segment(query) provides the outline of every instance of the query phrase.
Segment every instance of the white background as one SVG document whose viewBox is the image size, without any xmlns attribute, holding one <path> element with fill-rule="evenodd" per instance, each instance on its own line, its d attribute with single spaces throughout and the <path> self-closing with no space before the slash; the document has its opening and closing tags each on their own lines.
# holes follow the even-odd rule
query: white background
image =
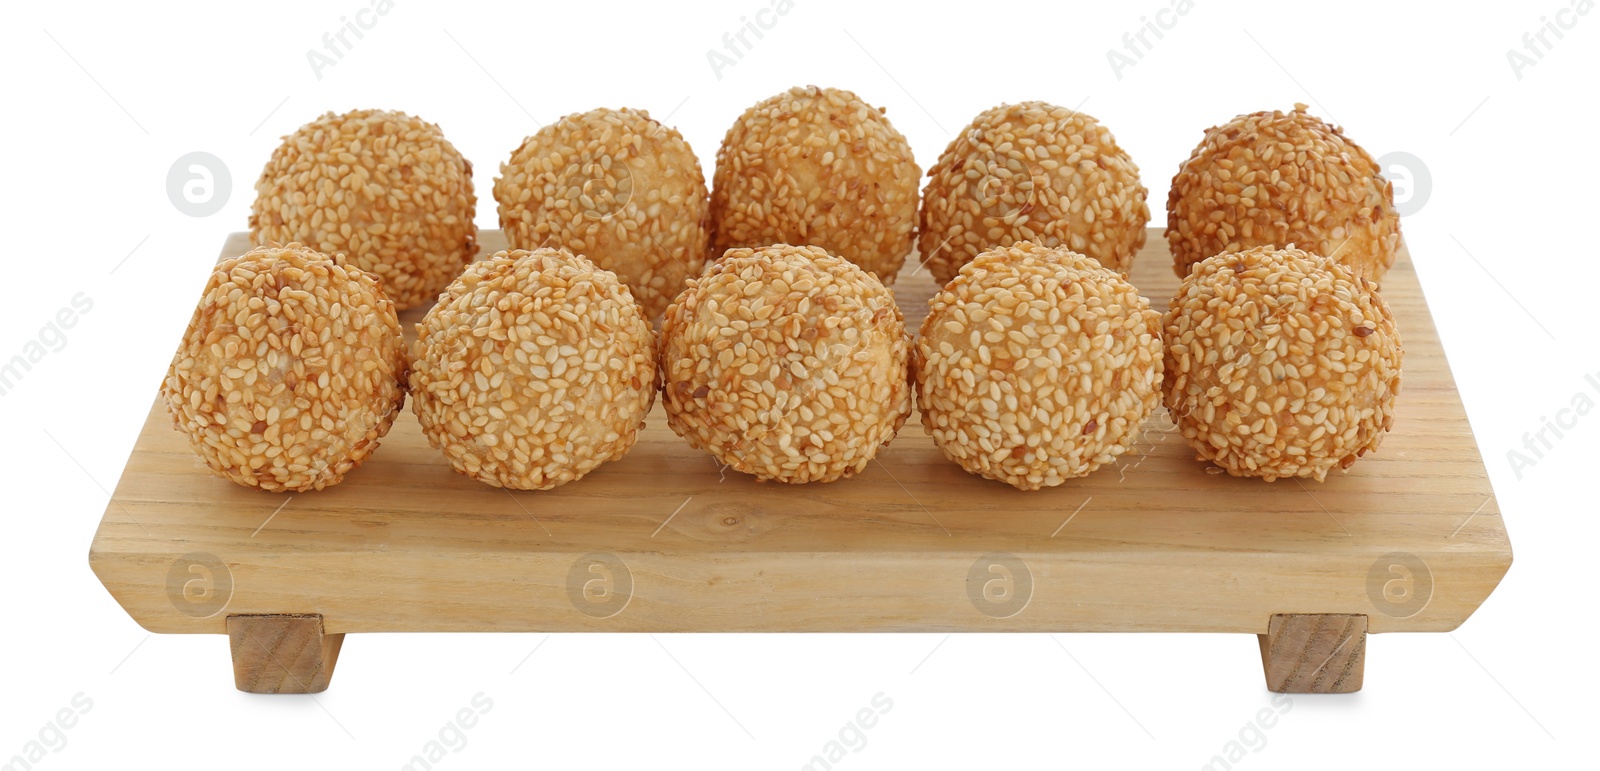
<svg viewBox="0 0 1600 771">
<path fill-rule="evenodd" d="M 435 121 L 476 167 L 480 227 L 496 226 L 490 187 L 500 161 L 543 121 L 599 106 L 638 106 L 680 128 L 709 168 L 725 128 L 747 106 L 794 84 L 845 86 L 887 109 L 925 169 L 972 115 L 1000 102 L 1039 99 L 1080 108 L 1106 122 L 1142 169 L 1158 225 L 1170 177 L 1208 127 L 1239 113 L 1308 103 L 1377 155 L 1408 151 L 1429 167 L 1432 197 L 1403 224 L 1515 546 L 1517 563 L 1480 611 L 1455 633 L 1371 637 L 1365 691 L 1348 697 L 1300 696 L 1238 768 L 1535 766 L 1578 756 L 1595 723 L 1592 621 L 1597 506 L 1589 490 L 1600 455 L 1600 410 L 1585 416 L 1535 465 L 1514 473 L 1506 454 L 1581 393 L 1600 403 L 1594 298 L 1600 274 L 1592 233 L 1599 171 L 1593 121 L 1600 13 L 1559 17 L 1576 25 L 1519 78 L 1506 57 L 1570 0 L 1488 4 L 1200 2 L 1118 79 L 1105 55 L 1169 1 L 1039 5 L 797 2 L 720 80 L 706 58 L 768 0 L 715 3 L 398 3 L 318 79 L 306 56 L 368 2 L 8 4 L 0 28 L 4 105 L 2 358 L 10 359 L 80 291 L 94 303 L 65 340 L 0 400 L 0 533 L 4 626 L 0 628 L 0 764 L 19 751 L 80 691 L 94 704 L 37 767 L 115 768 L 135 759 L 166 765 L 401 767 L 480 691 L 494 704 L 440 768 L 536 766 L 800 768 L 880 691 L 894 702 L 842 769 L 999 765 L 1202 767 L 1268 702 L 1253 638 L 1215 635 L 456 635 L 351 636 L 329 691 L 316 697 L 256 697 L 234 691 L 224 637 L 147 635 L 112 600 L 85 565 L 90 539 L 225 234 L 244 229 L 254 179 L 280 137 L 326 109 L 399 108 Z M 169 166 L 191 150 L 216 154 L 232 171 L 231 195 L 219 214 L 197 219 L 178 212 L 164 189 Z"/>
</svg>

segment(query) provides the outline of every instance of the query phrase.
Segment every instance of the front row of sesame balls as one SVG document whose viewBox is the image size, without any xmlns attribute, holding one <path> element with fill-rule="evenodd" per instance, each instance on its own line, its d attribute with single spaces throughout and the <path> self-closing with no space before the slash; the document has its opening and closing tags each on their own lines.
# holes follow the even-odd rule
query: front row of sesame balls
<svg viewBox="0 0 1600 771">
<path fill-rule="evenodd" d="M 250 226 L 258 248 L 218 265 L 162 389 L 177 426 L 214 473 L 265 490 L 321 490 L 371 454 L 410 391 L 423 433 L 457 471 L 494 486 L 548 490 L 627 453 L 661 389 L 670 428 L 719 462 L 762 479 L 803 484 L 861 473 L 910 416 L 914 394 L 925 429 L 946 456 L 967 471 L 1030 491 L 1088 474 L 1124 453 L 1162 399 L 1196 455 L 1237 476 L 1317 478 L 1375 448 L 1392 423 L 1401 359 L 1399 336 L 1374 283 L 1393 260 L 1398 229 L 1390 188 L 1367 153 L 1306 112 L 1252 114 L 1211 130 L 1173 182 L 1167 233 L 1183 284 L 1163 319 L 1125 278 L 1149 216 L 1136 166 L 1092 117 L 1039 102 L 1003 106 L 977 116 L 931 168 L 920 211 L 910 147 L 882 113 L 847 91 L 797 87 L 748 109 L 724 138 L 710 194 L 695 156 L 677 132 L 634 110 L 599 110 L 567 117 L 529 137 L 502 168 L 494 192 L 512 249 L 476 263 L 471 167 L 432 125 L 400 113 L 366 111 L 324 116 L 285 139 L 260 178 Z M 914 343 L 889 290 L 914 237 L 942 287 Z M 395 312 L 436 298 L 408 358 Z M 1271 244 L 1299 237 L 1320 253 Z"/>
<path fill-rule="evenodd" d="M 659 335 L 614 274 L 562 249 L 508 250 L 478 262 L 453 281 L 421 322 L 408 358 L 392 304 L 369 275 L 298 244 L 259 247 L 216 268 L 162 389 L 176 425 L 212 471 L 241 484 L 273 491 L 319 489 L 337 483 L 377 448 L 410 391 L 423 434 L 458 472 L 497 487 L 546 490 L 579 478 L 632 447 L 660 388 L 670 428 L 721 463 L 767 481 L 828 482 L 860 473 L 900 429 L 917 401 L 925 428 L 945 456 L 969 472 L 1030 491 L 1087 475 L 1127 451 L 1162 397 L 1183 438 L 1206 460 L 1237 476 L 1322 478 L 1377 447 L 1392 422 L 1403 353 L 1392 315 L 1371 281 L 1341 262 L 1293 248 L 1264 247 L 1207 258 L 1186 278 L 1163 319 L 1123 276 L 1070 249 L 1020 242 L 981 253 L 935 296 L 914 344 L 891 294 L 872 274 L 817 247 L 781 245 L 730 251 L 670 304 Z"/>
</svg>

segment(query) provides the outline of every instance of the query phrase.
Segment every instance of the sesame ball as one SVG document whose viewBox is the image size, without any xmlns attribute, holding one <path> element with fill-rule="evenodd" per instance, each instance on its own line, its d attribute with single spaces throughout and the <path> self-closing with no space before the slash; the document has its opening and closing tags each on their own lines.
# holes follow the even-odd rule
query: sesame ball
<svg viewBox="0 0 1600 771">
<path fill-rule="evenodd" d="M 871 106 L 849 90 L 798 86 L 748 108 L 727 132 L 718 154 L 711 202 L 714 256 L 734 247 L 756 247 L 779 243 L 815 245 L 874 274 L 885 285 L 892 284 L 912 245 L 920 171 L 906 138 L 889 123 L 885 109 Z"/>
<path fill-rule="evenodd" d="M 1063 246 L 1125 274 L 1145 240 L 1149 211 L 1136 164 L 1117 144 L 1110 131 L 1089 115 L 1048 103 L 1034 101 L 996 107 L 979 114 L 949 145 L 928 173 L 919 220 L 918 244 L 922 257 L 939 284 L 948 283 L 963 265 L 982 252 L 1026 240 L 1050 247 Z"/>
<path fill-rule="evenodd" d="M 472 168 L 435 125 L 401 112 L 361 110 L 341 114 L 327 113 L 284 138 L 259 177 L 249 225 L 254 243 L 299 241 L 350 264 L 377 278 L 390 299 L 402 310 L 430 302 L 477 254 Z"/>
<path fill-rule="evenodd" d="M 981 253 L 933 298 L 914 350 L 917 394 L 925 428 L 945 455 L 969 472 L 1033 491 L 1088 474 L 1128 450 L 1148 415 L 1160 402 L 1161 363 L 1160 316 L 1130 282 L 1095 260 L 1067 249 L 1025 241 Z"/>
<path fill-rule="evenodd" d="M 1298 244 L 1312 252 L 1335 257 L 1373 281 L 1379 281 L 1395 259 L 1400 239 L 1399 215 L 1394 206 L 1392 184 L 1382 177 L 1378 165 L 1365 150 L 1344 136 L 1343 131 L 1308 113 L 1306 105 L 1297 103 L 1293 112 L 1259 112 L 1241 116 L 1209 130 L 1174 178 L 1168 197 L 1167 237 L 1178 277 L 1186 276 L 1193 265 L 1215 254 L 1245 250 L 1253 247 Z"/>
<path fill-rule="evenodd" d="M 1374 284 L 1344 263 L 1290 246 L 1284 249 L 1265 247 L 1216 255 L 1199 262 L 1183 282 L 1164 319 L 1166 341 L 1164 399 L 1185 440 L 1196 450 L 1198 459 L 1210 461 L 1235 476 L 1255 476 L 1271 481 L 1281 477 L 1311 477 L 1321 482 L 1333 467 L 1348 468 L 1362 455 L 1377 448 L 1394 420 L 1394 401 L 1400 387 L 1402 345 L 1391 313 Z"/>
<path fill-rule="evenodd" d="M 605 462 L 621 458 L 634 443 L 656 396 L 654 335 L 649 321 L 613 273 L 597 269 L 589 260 L 562 249 L 502 251 L 472 265 L 449 286 L 418 326 L 410 380 L 414 411 L 430 444 L 443 452 L 456 471 L 496 487 L 532 490 L 553 488 L 581 477 Z"/>
<path fill-rule="evenodd" d="M 707 449 L 719 462 L 762 479 L 794 483 L 831 481 L 861 472 L 904 423 L 912 407 L 908 373 L 909 337 L 891 292 L 868 272 L 817 247 L 780 244 L 756 249 L 733 249 L 690 284 L 665 314 L 660 341 L 666 411 L 670 427 L 697 449 Z"/>
<path fill-rule="evenodd" d="M 161 392 L 178 430 L 186 435 L 193 450 L 213 473 L 240 484 L 270 491 L 319 490 L 336 484 L 374 452 L 403 405 L 406 364 L 403 338 L 395 309 L 374 278 L 297 243 L 256 248 L 216 265 L 168 372 Z"/>
<path fill-rule="evenodd" d="M 702 271 L 708 250 L 709 204 L 703 173 L 694 153 L 678 131 L 651 119 L 646 111 L 605 109 L 569 115 L 529 136 L 502 167 L 494 188 L 501 225 L 512 248 L 528 249 L 549 245 L 585 255 L 599 267 L 615 272 L 652 319 L 659 316 L 688 280 Z"/>
</svg>

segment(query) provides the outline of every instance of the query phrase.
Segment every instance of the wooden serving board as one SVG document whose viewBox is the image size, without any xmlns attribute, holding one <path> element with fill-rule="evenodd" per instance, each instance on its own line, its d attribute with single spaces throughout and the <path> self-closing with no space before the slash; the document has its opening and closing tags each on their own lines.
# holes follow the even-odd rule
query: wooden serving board
<svg viewBox="0 0 1600 771">
<path fill-rule="evenodd" d="M 424 439 L 409 405 L 373 457 L 334 488 L 301 494 L 266 494 L 209 475 L 156 401 L 91 545 L 90 566 L 117 600 L 143 628 L 162 633 L 230 633 L 241 689 L 300 692 L 324 688 L 344 632 L 809 631 L 1228 632 L 1258 634 L 1273 689 L 1345 691 L 1359 686 L 1364 632 L 1440 632 L 1455 629 L 1482 603 L 1512 563 L 1508 537 L 1411 261 L 1403 252 L 1382 286 L 1405 343 L 1404 379 L 1394 429 L 1377 452 L 1324 482 L 1232 478 L 1196 460 L 1163 412 L 1150 420 L 1136 449 L 1094 475 L 1033 493 L 967 474 L 940 454 L 914 417 L 864 473 L 845 481 L 801 486 L 763 483 L 720 466 L 669 431 L 659 405 L 627 457 L 551 492 L 507 492 L 456 474 Z M 1153 229 L 1133 267 L 1132 280 L 1162 312 L 1178 284 L 1161 232 Z M 919 325 L 935 285 L 912 258 L 894 288 L 909 326 Z M 501 232 L 482 231 L 485 254 L 505 247 Z M 249 248 L 241 232 L 226 241 L 224 257 Z M 402 316 L 409 337 L 421 309 Z"/>
</svg>

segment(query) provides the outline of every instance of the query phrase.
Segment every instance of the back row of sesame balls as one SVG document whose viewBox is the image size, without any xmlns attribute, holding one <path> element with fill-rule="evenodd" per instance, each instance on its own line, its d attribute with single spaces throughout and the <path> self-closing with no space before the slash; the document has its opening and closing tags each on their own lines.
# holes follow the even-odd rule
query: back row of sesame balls
<svg viewBox="0 0 1600 771">
<path fill-rule="evenodd" d="M 1145 236 L 1150 212 L 1136 166 L 1105 126 L 1083 113 L 1037 101 L 1000 106 L 981 113 L 953 139 L 927 174 L 919 205 L 918 168 L 908 143 L 884 113 L 847 90 L 793 88 L 750 107 L 734 122 L 721 144 L 709 193 L 697 158 L 679 132 L 634 109 L 601 109 L 569 115 L 529 136 L 502 166 L 493 186 L 501 225 L 512 248 L 562 247 L 616 273 L 651 318 L 657 318 L 692 277 L 729 248 L 785 243 L 819 246 L 892 284 L 915 240 L 924 263 L 942 285 L 979 252 L 1023 240 L 1069 248 L 1125 275 Z M 323 116 L 286 137 L 261 173 L 249 223 L 255 244 L 299 242 L 373 274 L 400 310 L 432 302 L 477 254 L 472 167 L 434 125 L 403 113 L 361 110 Z M 1393 262 L 1400 239 L 1391 187 L 1367 152 L 1297 104 L 1295 111 L 1246 114 L 1210 130 L 1174 178 L 1169 194 L 1167 236 L 1180 278 L 1205 257 L 1259 246 L 1296 244 L 1335 258 L 1376 282 Z"/>
<path fill-rule="evenodd" d="M 570 116 L 525 141 L 495 183 L 503 225 L 513 246 L 558 245 L 562 250 L 502 253 L 455 276 L 476 252 L 470 167 L 431 125 L 394 112 L 327 115 L 288 138 L 262 175 L 251 226 L 258 241 L 304 239 L 375 278 L 401 308 L 425 302 L 432 286 L 449 285 L 423 324 L 408 379 L 425 432 L 460 471 L 497 485 L 540 488 L 561 484 L 626 451 L 655 394 L 655 344 L 647 317 L 664 311 L 661 369 L 671 427 L 731 466 L 782 481 L 830 480 L 861 471 L 904 421 L 915 381 L 928 430 L 948 456 L 970 470 L 1029 490 L 1085 474 L 1124 451 L 1158 398 L 1162 332 L 1148 304 L 1120 274 L 1143 241 L 1148 213 L 1136 169 L 1103 127 L 1079 113 L 1039 103 L 1000 107 L 980 115 L 930 170 L 918 228 L 926 263 L 947 288 L 935 299 L 914 354 L 888 290 L 912 239 L 917 170 L 907 144 L 882 114 L 845 91 L 796 88 L 747 110 L 724 140 L 709 208 L 697 161 L 676 132 L 631 109 Z M 1198 248 L 1238 252 L 1241 237 L 1305 235 L 1356 241 L 1351 265 L 1307 255 L 1294 270 L 1339 271 L 1340 289 L 1388 266 L 1397 237 L 1387 187 L 1364 152 L 1348 144 L 1341 152 L 1367 164 L 1361 171 L 1260 169 L 1262 159 L 1326 165 L 1343 138 L 1300 109 L 1291 114 L 1257 114 L 1212 131 L 1173 184 L 1169 236 L 1181 275 Z M 385 433 L 398 405 L 389 389 L 367 400 L 367 417 L 309 403 L 282 410 L 254 405 L 253 421 L 227 415 L 216 377 L 184 383 L 179 365 L 195 370 L 194 351 L 179 351 L 167 389 L 175 419 L 218 473 L 269 489 L 306 489 L 336 482 Z M 1323 476 L 1330 459 L 1263 455 L 1217 453 L 1217 424 L 1240 417 L 1208 415 L 1183 431 L 1201 454 L 1237 474 Z M 267 447 L 259 434 L 299 436 L 265 424 L 287 414 L 367 431 L 343 458 L 296 458 L 294 446 Z M 1313 439 L 1342 439 L 1331 461 L 1344 465 L 1377 442 L 1369 429 L 1330 433 L 1324 425 Z M 1368 387 L 1351 419 L 1388 426 L 1389 406 Z M 195 340 L 204 304 L 191 327 L 189 348 L 217 350 L 215 328 Z M 726 256 L 699 281 L 708 241 Z M 221 415 L 208 418 L 194 418 L 195 407 L 215 401 Z M 210 291 L 242 278 L 219 268 Z M 1270 443 L 1275 427 L 1243 424 Z M 736 249 L 781 241 L 814 246 Z M 1393 361 L 1398 388 L 1398 337 L 1389 334 Z M 247 322 L 229 330 L 249 344 Z M 281 370 L 266 388 L 284 391 Z M 760 329 L 783 319 L 796 329 Z"/>
</svg>

